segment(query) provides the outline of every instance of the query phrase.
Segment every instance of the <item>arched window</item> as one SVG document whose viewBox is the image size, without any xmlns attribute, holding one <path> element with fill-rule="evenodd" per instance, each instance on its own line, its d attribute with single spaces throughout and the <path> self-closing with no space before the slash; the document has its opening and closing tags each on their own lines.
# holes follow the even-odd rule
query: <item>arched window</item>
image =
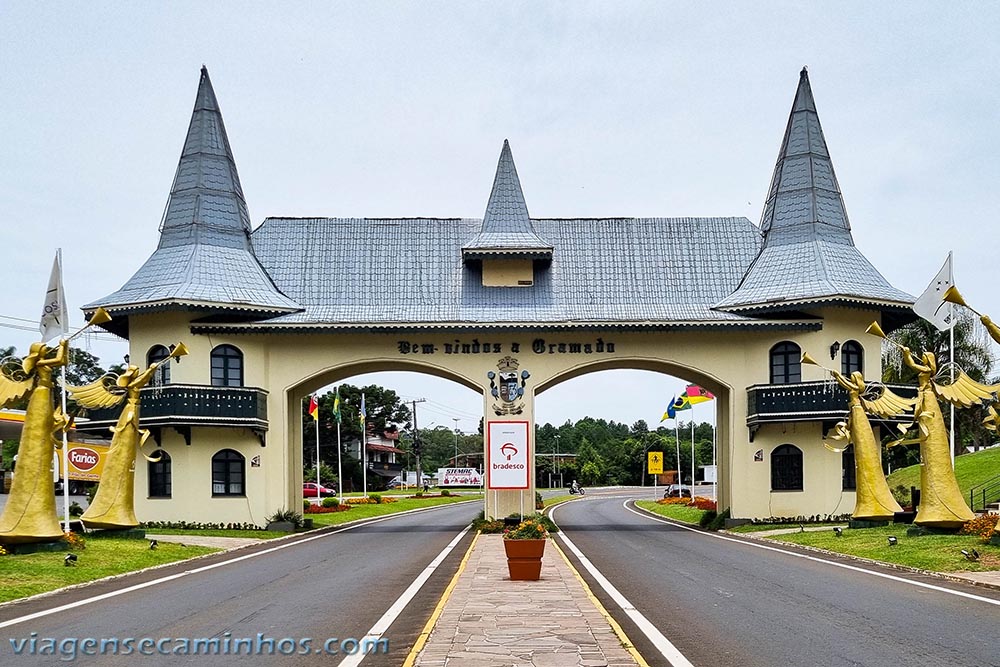
<svg viewBox="0 0 1000 667">
<path fill-rule="evenodd" d="M 770 350 L 770 384 L 779 384 L 796 383 L 801 382 L 801 349 L 796 343 L 784 342 L 776 345 Z"/>
<path fill-rule="evenodd" d="M 800 449 L 790 444 L 785 444 L 774 449 L 771 454 L 771 483 L 772 491 L 795 490 L 803 491 L 803 478 L 802 453 Z"/>
<path fill-rule="evenodd" d="M 166 451 L 160 449 L 153 453 L 157 453 L 161 456 L 158 460 L 148 462 L 148 469 L 149 498 L 170 498 L 172 494 L 171 483 L 171 459 L 169 455 Z"/>
<path fill-rule="evenodd" d="M 228 344 L 215 347 L 211 353 L 211 386 L 236 387 L 243 387 L 243 356 L 238 348 Z"/>
<path fill-rule="evenodd" d="M 245 458 L 238 452 L 227 448 L 216 453 L 212 458 L 212 496 L 245 496 Z"/>
<path fill-rule="evenodd" d="M 168 358 L 170 352 L 167 347 L 160 345 L 156 345 L 151 348 L 147 354 L 147 365 L 160 362 Z M 168 363 L 158 367 L 153 380 L 153 384 L 170 384 L 170 364 Z"/>
<path fill-rule="evenodd" d="M 851 340 L 844 343 L 841 349 L 841 356 L 842 374 L 848 376 L 855 371 L 863 373 L 863 348 L 859 342 Z"/>
</svg>

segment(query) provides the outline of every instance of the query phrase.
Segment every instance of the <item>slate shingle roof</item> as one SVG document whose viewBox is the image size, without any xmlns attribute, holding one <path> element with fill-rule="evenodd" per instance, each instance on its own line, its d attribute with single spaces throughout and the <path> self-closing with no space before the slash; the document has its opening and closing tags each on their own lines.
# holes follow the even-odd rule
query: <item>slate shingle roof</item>
<svg viewBox="0 0 1000 667">
<path fill-rule="evenodd" d="M 905 308 L 912 304 L 914 297 L 891 286 L 854 245 L 846 210 L 816 110 L 807 71 L 803 68 L 762 216 L 761 229 L 765 236 L 763 247 L 735 292 L 715 304 L 720 309 L 735 312 L 760 312 L 797 305 L 844 302 L 889 305 Z"/>
<path fill-rule="evenodd" d="M 536 271 L 533 287 L 483 287 L 478 269 L 461 262 L 461 248 L 480 231 L 482 223 L 475 219 L 306 219 L 268 218 L 252 235 L 255 252 L 281 291 L 303 306 L 303 311 L 266 320 L 265 327 L 325 326 L 482 323 L 486 326 L 525 323 L 572 325 L 616 322 L 626 325 L 674 323 L 747 324 L 757 321 L 744 316 L 712 310 L 711 304 L 732 292 L 762 241 L 758 230 L 747 218 L 677 218 L 533 219 L 532 226 L 558 249 L 548 269 Z"/>
<path fill-rule="evenodd" d="M 137 311 L 174 308 L 201 309 L 212 317 L 192 325 L 196 331 L 216 328 L 361 329 L 441 327 L 601 327 L 821 326 L 799 312 L 782 321 L 774 313 L 845 301 L 897 314 L 912 303 L 912 297 L 890 286 L 854 246 L 846 213 L 826 147 L 806 73 L 802 73 L 759 229 L 745 218 L 662 218 L 530 219 L 509 146 L 505 141 L 484 219 L 269 218 L 253 233 L 239 179 L 208 72 L 203 68 L 195 108 L 161 227 L 158 249 L 120 290 L 83 308 L 88 312 L 100 306 L 124 315 Z M 523 287 L 483 287 L 480 261 L 499 254 L 536 258 L 533 285 Z M 111 330 L 128 331 L 126 317 L 113 320 Z"/>
<path fill-rule="evenodd" d="M 120 290 L 82 307 L 89 312 L 101 306 L 111 311 L 195 306 L 212 309 L 237 310 L 259 313 L 291 312 L 299 306 L 279 292 L 253 254 L 249 241 L 250 219 L 219 107 L 207 70 L 203 66 L 192 117 L 160 229 L 161 237 L 156 251 Z"/>
</svg>

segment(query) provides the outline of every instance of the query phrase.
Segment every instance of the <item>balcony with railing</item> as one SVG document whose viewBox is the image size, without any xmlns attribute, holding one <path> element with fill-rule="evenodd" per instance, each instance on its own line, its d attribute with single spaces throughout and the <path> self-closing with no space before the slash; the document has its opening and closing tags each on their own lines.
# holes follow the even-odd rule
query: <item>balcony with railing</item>
<svg viewBox="0 0 1000 667">
<path fill-rule="evenodd" d="M 220 387 L 204 385 L 169 384 L 155 387 L 146 387 L 141 390 L 140 407 L 140 426 L 144 428 L 171 427 L 179 430 L 197 426 L 228 427 L 247 427 L 261 434 L 268 429 L 267 408 L 267 393 L 264 389 L 249 387 Z M 123 408 L 120 404 L 116 407 L 90 410 L 84 415 L 88 421 L 77 424 L 78 431 L 106 431 L 108 427 L 116 423 Z"/>
<path fill-rule="evenodd" d="M 800 422 L 835 422 L 845 418 L 848 412 L 848 393 L 835 382 L 818 381 L 787 384 L 754 385 L 748 388 L 747 425 L 753 434 L 763 423 Z M 917 396 L 917 388 L 912 385 L 885 385 L 898 395 L 911 398 Z M 906 423 L 912 418 L 905 415 L 886 419 L 870 416 L 872 423 Z"/>
</svg>

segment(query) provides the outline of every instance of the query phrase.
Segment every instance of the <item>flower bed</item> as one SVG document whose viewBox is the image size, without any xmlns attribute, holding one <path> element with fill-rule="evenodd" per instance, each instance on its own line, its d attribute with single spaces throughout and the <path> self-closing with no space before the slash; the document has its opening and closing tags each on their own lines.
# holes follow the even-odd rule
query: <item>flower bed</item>
<svg viewBox="0 0 1000 667">
<path fill-rule="evenodd" d="M 696 497 L 692 499 L 680 497 L 671 497 L 655 501 L 659 504 L 664 505 L 680 505 L 695 508 L 701 510 L 706 510 L 717 511 L 717 505 L 716 501 L 703 497 Z"/>
<path fill-rule="evenodd" d="M 381 496 L 374 494 L 368 497 L 353 497 L 345 499 L 348 505 L 379 504 L 385 504 L 397 502 L 396 498 Z"/>
<path fill-rule="evenodd" d="M 996 514 L 985 514 L 965 523 L 958 534 L 976 534 L 987 540 L 991 538 L 996 528 L 1000 515 Z"/>
<path fill-rule="evenodd" d="M 340 512 L 346 511 L 351 509 L 350 505 L 337 505 L 328 507 L 319 505 L 313 505 L 311 503 L 309 507 L 304 508 L 304 514 L 322 514 Z"/>
</svg>

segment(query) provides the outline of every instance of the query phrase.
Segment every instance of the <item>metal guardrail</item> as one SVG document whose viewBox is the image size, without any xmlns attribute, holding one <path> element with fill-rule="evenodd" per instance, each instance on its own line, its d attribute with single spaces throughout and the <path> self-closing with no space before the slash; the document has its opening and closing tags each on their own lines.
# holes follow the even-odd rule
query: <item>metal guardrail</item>
<svg viewBox="0 0 1000 667">
<path fill-rule="evenodd" d="M 975 512 L 984 511 L 989 504 L 1000 501 L 1000 476 L 996 477 L 970 489 L 970 508 Z"/>
</svg>

